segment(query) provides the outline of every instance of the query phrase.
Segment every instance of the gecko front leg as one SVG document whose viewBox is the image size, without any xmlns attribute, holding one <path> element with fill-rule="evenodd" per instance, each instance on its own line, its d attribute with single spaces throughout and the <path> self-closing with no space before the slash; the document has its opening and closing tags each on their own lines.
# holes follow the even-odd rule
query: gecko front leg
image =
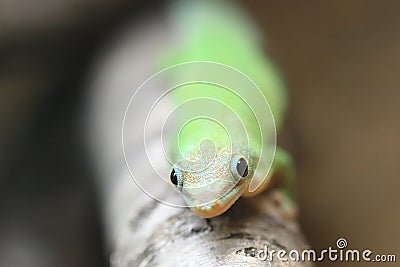
<svg viewBox="0 0 400 267">
<path fill-rule="evenodd" d="M 286 151 L 281 148 L 277 148 L 275 155 L 274 161 L 270 171 L 268 175 L 264 180 L 264 181 L 256 191 L 250 192 L 246 190 L 243 194 L 243 197 L 253 197 L 265 191 L 270 191 L 277 205 L 281 206 L 285 217 L 292 218 L 296 217 L 297 211 L 297 207 L 293 198 L 292 189 L 295 177 L 295 171 L 293 162 L 292 158 Z"/>
</svg>

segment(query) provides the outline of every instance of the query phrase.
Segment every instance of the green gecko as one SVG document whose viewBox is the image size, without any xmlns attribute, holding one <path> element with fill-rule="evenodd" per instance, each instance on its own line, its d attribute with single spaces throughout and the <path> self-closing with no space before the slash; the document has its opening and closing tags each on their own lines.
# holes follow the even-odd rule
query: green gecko
<svg viewBox="0 0 400 267">
<path fill-rule="evenodd" d="M 260 159 L 261 149 L 273 149 L 260 145 L 270 136 L 262 136 L 259 132 L 267 132 L 272 129 L 259 129 L 251 109 L 242 103 L 237 96 L 214 85 L 197 83 L 185 85 L 175 92 L 172 100 L 177 104 L 193 99 L 215 99 L 239 115 L 246 129 L 247 135 L 238 135 L 230 144 L 230 138 L 217 123 L 213 123 L 208 120 L 195 120 L 181 129 L 176 129 L 175 135 L 179 135 L 178 146 L 171 146 L 174 164 L 170 176 L 171 183 L 177 188 L 192 211 L 202 217 L 208 218 L 220 215 L 232 206 L 240 196 L 252 197 L 267 189 L 272 177 L 279 173 L 284 182 L 281 192 L 288 196 L 287 184 L 293 177 L 293 168 L 291 158 L 283 149 L 277 147 L 271 168 L 264 177 L 257 177 L 263 181 L 256 190 L 249 190 L 250 182 L 255 174 L 255 168 L 267 168 Z M 164 62 L 170 65 L 194 61 L 211 61 L 228 65 L 249 76 L 261 90 L 270 107 L 277 131 L 281 128 L 287 104 L 287 94 L 283 84 L 274 66 L 263 53 L 259 37 L 254 27 L 240 10 L 228 2 L 216 1 L 181 1 L 176 4 L 173 15 L 174 25 L 178 30 L 178 42 L 168 53 Z M 229 113 L 219 104 L 200 103 L 191 107 L 193 112 L 206 110 L 212 113 L 221 115 L 224 119 L 224 128 L 235 129 L 237 123 L 232 117 L 234 113 Z M 285 197 L 287 206 L 292 207 L 290 199 Z M 206 139 L 212 142 L 201 142 Z"/>
</svg>

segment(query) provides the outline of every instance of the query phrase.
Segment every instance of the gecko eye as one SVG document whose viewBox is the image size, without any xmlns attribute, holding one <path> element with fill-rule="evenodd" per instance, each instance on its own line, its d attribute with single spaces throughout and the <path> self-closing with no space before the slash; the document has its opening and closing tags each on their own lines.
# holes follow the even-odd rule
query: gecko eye
<svg viewBox="0 0 400 267">
<path fill-rule="evenodd" d="M 173 184 L 178 187 L 178 188 L 182 186 L 182 181 L 180 177 L 178 169 L 177 172 L 174 167 L 170 175 L 170 179 Z"/>
<path fill-rule="evenodd" d="M 175 169 L 173 169 L 170 175 L 170 179 L 171 181 L 174 185 L 178 185 L 178 179 L 177 175 L 175 171 Z"/>
<path fill-rule="evenodd" d="M 237 162 L 236 165 L 236 169 L 238 174 L 242 177 L 246 177 L 248 174 L 248 165 L 245 159 L 244 158 L 240 158 Z"/>
</svg>

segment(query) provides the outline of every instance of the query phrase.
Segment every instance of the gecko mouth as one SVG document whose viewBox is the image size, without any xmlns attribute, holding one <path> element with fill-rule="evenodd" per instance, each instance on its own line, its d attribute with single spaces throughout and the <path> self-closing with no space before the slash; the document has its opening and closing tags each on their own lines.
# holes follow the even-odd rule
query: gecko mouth
<svg viewBox="0 0 400 267">
<path fill-rule="evenodd" d="M 240 188 L 242 188 L 238 185 L 236 185 L 229 191 L 226 194 L 219 198 L 205 204 L 195 205 L 190 206 L 193 212 L 200 216 L 205 218 L 209 218 L 217 216 L 223 213 L 231 207 L 241 195 Z"/>
</svg>

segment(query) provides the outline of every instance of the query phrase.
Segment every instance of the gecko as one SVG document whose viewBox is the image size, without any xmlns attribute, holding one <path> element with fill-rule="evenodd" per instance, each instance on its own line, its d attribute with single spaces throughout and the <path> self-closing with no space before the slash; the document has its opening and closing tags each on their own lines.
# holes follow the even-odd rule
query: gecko
<svg viewBox="0 0 400 267">
<path fill-rule="evenodd" d="M 238 126 L 233 114 L 240 116 L 246 129 L 246 135 L 240 135 L 234 140 L 234 144 L 230 143 L 229 137 L 220 125 L 209 120 L 195 120 L 184 127 L 175 129 L 174 139 L 179 134 L 179 139 L 176 146 L 172 146 L 173 162 L 170 178 L 171 183 L 179 191 L 187 205 L 197 215 L 206 218 L 218 216 L 225 212 L 241 197 L 254 197 L 272 185 L 271 181 L 277 177 L 283 181 L 280 190 L 289 209 L 293 209 L 293 202 L 288 188 L 295 174 L 291 157 L 283 148 L 277 147 L 269 171 L 261 179 L 261 185 L 255 190 L 249 190 L 251 180 L 256 174 L 256 168 L 267 168 L 260 159 L 261 150 L 274 149 L 260 144 L 266 139 L 259 132 L 268 131 L 272 129 L 259 129 L 251 108 L 242 103 L 238 96 L 215 85 L 197 83 L 185 85 L 175 93 L 172 100 L 177 104 L 194 99 L 212 99 L 217 100 L 216 104 L 205 103 L 191 106 L 193 112 L 206 110 L 212 114 L 223 116 L 225 125 L 221 126 L 233 129 Z M 242 10 L 231 2 L 217 1 L 178 1 L 172 10 L 173 26 L 177 33 L 177 42 L 169 50 L 163 62 L 168 65 L 197 61 L 210 61 L 233 67 L 246 75 L 259 87 L 271 110 L 276 130 L 279 134 L 287 108 L 288 95 L 283 82 L 276 68 L 263 51 L 262 39 L 255 26 Z M 230 109 L 232 113 L 226 112 L 226 107 Z M 186 75 L 183 71 L 177 75 Z M 204 142 L 206 138 L 209 142 Z"/>
</svg>

